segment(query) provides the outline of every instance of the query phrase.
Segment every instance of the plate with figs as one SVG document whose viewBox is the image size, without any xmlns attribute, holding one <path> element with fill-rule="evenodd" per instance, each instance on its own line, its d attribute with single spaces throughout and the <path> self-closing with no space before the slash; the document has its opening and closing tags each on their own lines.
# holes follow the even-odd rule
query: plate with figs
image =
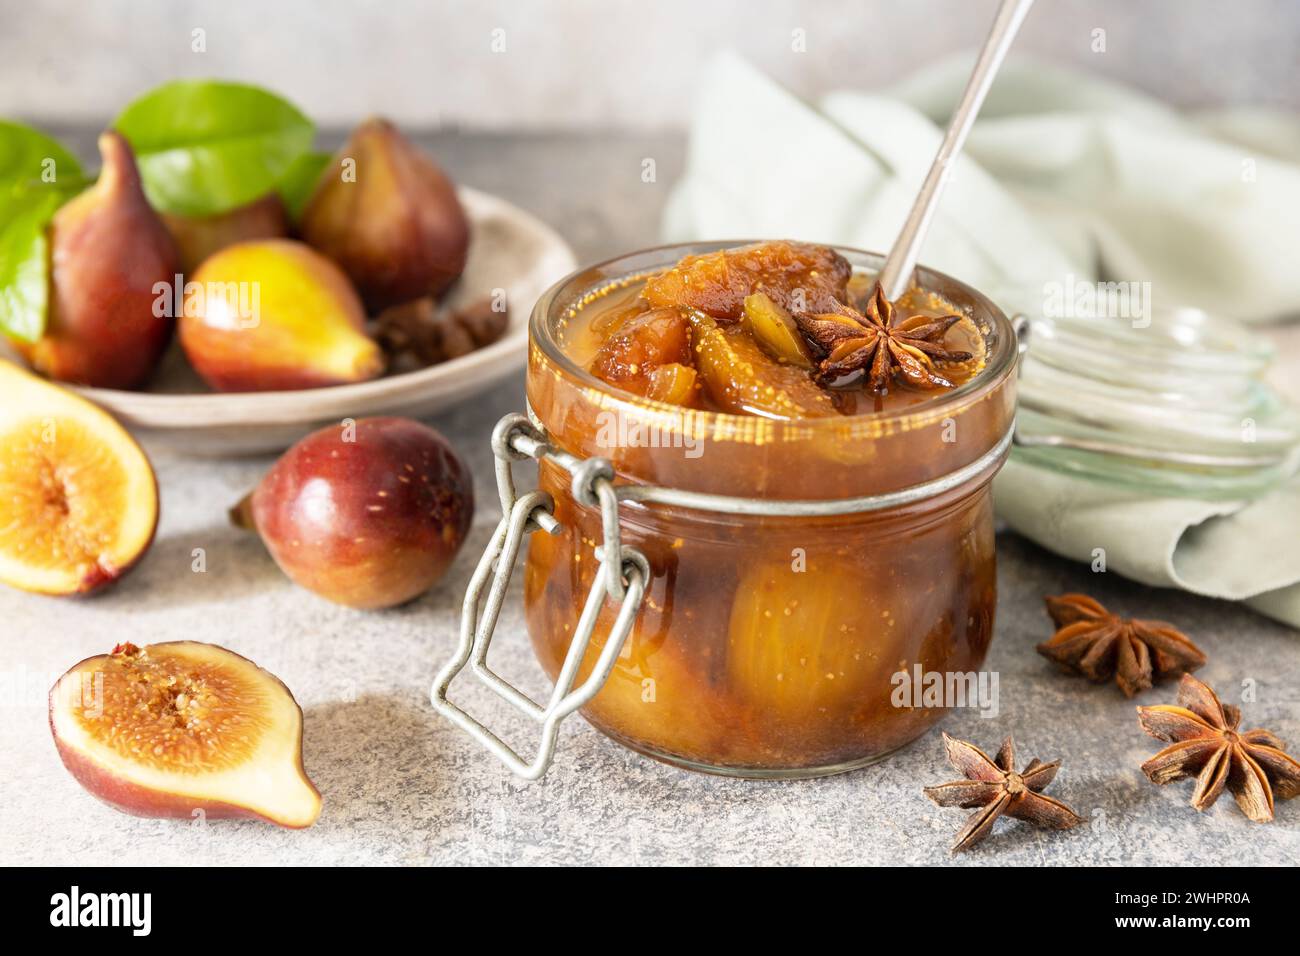
<svg viewBox="0 0 1300 956">
<path fill-rule="evenodd" d="M 217 215 L 194 217 L 156 212 L 147 197 L 148 183 L 127 138 L 111 130 L 100 136 L 101 171 L 92 185 L 57 211 L 48 229 L 49 269 L 47 318 L 39 338 L 11 344 L 12 353 L 36 373 L 77 390 L 134 430 L 194 455 L 253 453 L 282 449 L 322 424 L 366 416 L 428 416 L 515 373 L 525 362 L 528 316 L 539 294 L 577 265 L 569 247 L 550 227 L 501 198 L 454 184 L 431 157 L 382 119 L 363 122 L 323 168 L 301 207 L 292 212 L 277 192 Z"/>
</svg>

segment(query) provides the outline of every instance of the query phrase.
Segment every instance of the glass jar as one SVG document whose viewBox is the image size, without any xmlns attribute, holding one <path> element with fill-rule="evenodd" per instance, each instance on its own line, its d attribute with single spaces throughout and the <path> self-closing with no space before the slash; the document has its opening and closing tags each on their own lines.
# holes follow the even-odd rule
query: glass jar
<svg viewBox="0 0 1300 956">
<path fill-rule="evenodd" d="M 919 269 L 918 283 L 968 314 L 985 344 L 984 368 L 967 383 L 899 409 L 820 419 L 778 420 L 682 408 L 621 391 L 588 373 L 565 352 L 565 332 L 583 308 L 690 255 L 736 244 L 700 243 L 647 250 L 582 270 L 542 295 L 531 318 L 527 390 L 531 416 L 551 444 L 576 459 L 608 458 L 624 496 L 617 507 L 623 544 L 643 553 L 651 570 L 643 602 L 607 681 L 581 711 L 596 728 L 637 751 L 691 769 L 753 777 L 813 777 L 864 766 L 914 739 L 939 720 L 953 700 L 923 698 L 918 683 L 972 674 L 980 668 L 993 634 L 996 589 L 991 480 L 1005 459 L 1015 414 L 1016 335 L 1004 315 L 980 293 L 940 273 Z M 599 582 L 602 511 L 575 499 L 570 470 L 543 457 L 538 486 L 551 497 L 558 528 L 530 537 L 525 576 L 526 622 L 537 656 L 552 679 L 559 675 L 589 592 Z M 616 612 L 603 607 L 576 677 L 581 682 L 596 667 Z M 699 507 L 641 500 L 636 489 L 671 488 Z M 838 248 L 860 273 L 879 271 L 881 256 Z"/>
<path fill-rule="evenodd" d="M 1300 415 L 1264 378 L 1274 352 L 1257 334 L 1229 320 L 1190 307 L 1154 309 L 1139 322 L 1113 316 L 1040 318 L 1021 331 L 1029 343 L 1020 375 L 1016 459 L 1033 466 L 1123 487 L 1148 495 L 1237 500 L 1260 496 L 1291 478 L 1300 468 Z"/>
</svg>

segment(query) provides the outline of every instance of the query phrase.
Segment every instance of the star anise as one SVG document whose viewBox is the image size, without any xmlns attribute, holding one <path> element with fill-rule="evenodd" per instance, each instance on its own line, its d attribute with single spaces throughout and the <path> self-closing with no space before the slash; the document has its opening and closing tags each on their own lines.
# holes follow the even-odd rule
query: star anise
<svg viewBox="0 0 1300 956">
<path fill-rule="evenodd" d="M 1152 686 L 1153 679 L 1177 675 L 1198 668 L 1206 662 L 1206 655 L 1185 635 L 1166 622 L 1140 619 L 1126 619 L 1110 613 L 1097 600 L 1082 594 L 1071 593 L 1045 599 L 1047 610 L 1058 630 L 1052 638 L 1038 646 L 1038 652 L 1068 669 L 1099 682 L 1113 678 L 1128 698 Z"/>
<path fill-rule="evenodd" d="M 943 738 L 949 762 L 968 779 L 924 789 L 924 793 L 938 805 L 946 807 L 979 808 L 959 834 L 951 851 L 956 852 L 968 849 L 990 833 L 997 818 L 1004 814 L 1039 826 L 1067 830 L 1084 821 L 1066 804 L 1041 793 L 1053 780 L 1060 765 L 1059 761 L 1044 763 L 1035 758 L 1019 773 L 1014 771 L 1015 758 L 1013 741 L 1009 735 L 1003 742 L 994 761 L 971 743 L 958 740 L 944 733 Z"/>
<path fill-rule="evenodd" d="M 1238 707 L 1223 704 L 1209 686 L 1189 674 L 1183 675 L 1178 692 L 1178 705 L 1138 706 L 1140 726 L 1151 736 L 1172 743 L 1140 767 L 1151 781 L 1161 786 L 1181 779 L 1197 778 L 1190 803 L 1197 810 L 1202 812 L 1214 804 L 1226 786 L 1248 818 L 1256 822 L 1272 821 L 1275 798 L 1290 799 L 1300 794 L 1300 762 L 1284 752 L 1284 743 L 1266 729 L 1238 731 L 1241 715 Z"/>
<path fill-rule="evenodd" d="M 794 318 L 800 330 L 821 358 L 815 377 L 824 384 L 860 370 L 866 371 L 870 390 L 879 393 L 887 391 L 891 380 L 899 378 L 915 386 L 927 388 L 952 388 L 955 384 L 935 371 L 935 363 L 961 362 L 971 359 L 971 353 L 947 349 L 941 344 L 944 334 L 963 317 L 957 314 L 936 317 L 916 315 L 900 319 L 878 283 L 863 312 L 836 300 L 833 304 L 836 311 L 827 313 L 795 313 Z"/>
</svg>

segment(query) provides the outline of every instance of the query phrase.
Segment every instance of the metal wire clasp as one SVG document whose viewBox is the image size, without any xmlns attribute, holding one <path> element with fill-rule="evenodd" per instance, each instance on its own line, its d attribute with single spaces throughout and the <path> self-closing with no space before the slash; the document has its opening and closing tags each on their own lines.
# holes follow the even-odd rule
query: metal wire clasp
<svg viewBox="0 0 1300 956">
<path fill-rule="evenodd" d="M 431 691 L 431 706 L 479 741 L 519 776 L 534 781 L 545 773 L 553 758 L 560 723 L 597 694 L 610 674 L 638 613 L 651 575 L 647 558 L 638 550 L 622 545 L 612 463 L 606 458 L 579 459 L 550 446 L 542 433 L 523 415 L 511 413 L 498 422 L 492 437 L 502 517 L 470 580 L 463 605 L 457 650 L 435 679 Z M 511 470 L 514 462 L 531 458 L 553 460 L 573 474 L 573 497 L 581 504 L 600 508 L 604 540 L 595 553 L 600 565 L 548 702 L 541 705 L 489 669 L 486 657 L 524 536 L 540 529 L 556 535 L 562 527 L 553 514 L 553 499 L 541 491 L 517 495 Z M 530 763 L 482 723 L 446 698 L 450 683 L 468 664 L 479 681 L 527 716 L 542 724 L 541 743 Z M 572 686 L 592 639 L 597 619 L 607 599 L 618 602 L 617 616 L 593 671 L 576 690 Z M 485 586 L 488 594 L 481 612 L 479 606 Z"/>
</svg>

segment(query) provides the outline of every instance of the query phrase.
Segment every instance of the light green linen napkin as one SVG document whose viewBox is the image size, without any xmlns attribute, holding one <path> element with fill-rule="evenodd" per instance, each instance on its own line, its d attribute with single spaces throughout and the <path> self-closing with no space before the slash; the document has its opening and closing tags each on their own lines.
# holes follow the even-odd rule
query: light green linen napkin
<svg viewBox="0 0 1300 956">
<path fill-rule="evenodd" d="M 1156 306 L 1193 305 L 1251 322 L 1300 314 L 1300 271 L 1294 262 L 1300 231 L 1300 121 L 1259 110 L 1185 116 L 1113 83 L 1033 64 L 1012 62 L 1000 75 L 958 161 L 921 258 L 924 263 L 962 279 L 989 295 L 1009 313 L 1042 314 L 1046 284 L 1099 278 L 1150 282 Z M 887 251 L 928 168 L 969 70 L 969 59 L 939 65 L 881 94 L 834 92 L 815 104 L 804 103 L 734 54 L 714 61 L 697 98 L 684 178 L 676 185 L 664 217 L 666 240 L 778 236 Z M 1010 461 L 996 480 L 998 514 L 1014 529 L 1058 553 L 1140 581 L 1248 603 L 1267 614 L 1300 627 L 1300 482 L 1248 503 L 1155 497 Z"/>
</svg>

